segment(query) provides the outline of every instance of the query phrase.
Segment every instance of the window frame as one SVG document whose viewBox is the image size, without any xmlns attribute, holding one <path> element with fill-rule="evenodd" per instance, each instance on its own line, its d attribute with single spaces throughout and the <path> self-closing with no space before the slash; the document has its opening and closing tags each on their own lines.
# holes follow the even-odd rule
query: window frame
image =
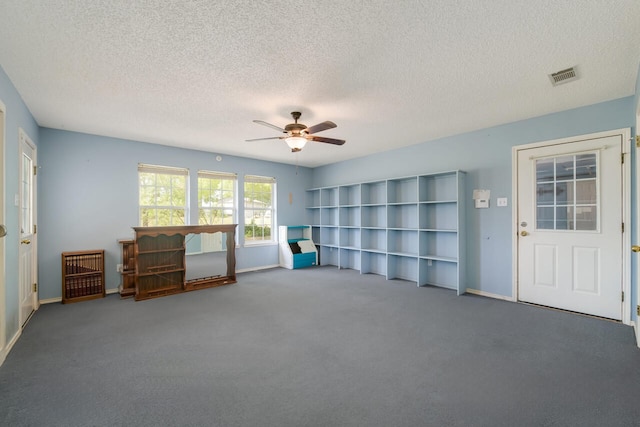
<svg viewBox="0 0 640 427">
<path fill-rule="evenodd" d="M 238 187 L 237 183 L 238 179 L 236 173 L 222 172 L 203 170 L 199 170 L 197 174 L 197 193 L 198 225 L 211 225 L 224 224 L 224 221 L 213 224 L 202 222 L 203 218 L 201 214 L 202 209 L 211 211 L 218 210 L 222 211 L 222 218 L 224 218 L 224 211 L 230 208 L 225 206 L 225 200 L 222 196 L 221 203 L 223 204 L 204 208 L 202 205 L 202 197 L 200 183 L 200 179 L 207 179 L 211 181 L 216 180 L 224 180 L 232 182 L 232 190 L 231 223 L 236 225 L 238 216 Z M 222 185 L 218 190 L 224 194 L 225 191 Z M 203 219 L 207 219 L 206 215 Z"/>
<path fill-rule="evenodd" d="M 190 225 L 190 211 L 189 207 L 190 203 L 189 196 L 189 169 L 185 168 L 139 163 L 138 166 L 138 224 L 141 226 L 165 226 Z M 158 175 L 166 175 L 171 177 L 180 176 L 184 178 L 184 205 L 161 205 L 157 204 L 149 205 L 143 205 L 141 200 L 143 191 L 143 187 L 154 187 L 158 190 L 157 179 Z M 151 209 L 156 211 L 155 220 L 156 225 L 143 225 L 143 209 Z M 160 210 L 171 210 L 171 223 L 161 225 L 157 224 L 158 217 L 157 212 Z M 141 173 L 147 173 L 156 174 L 154 186 L 143 186 L 141 177 Z M 184 222 L 179 224 L 173 222 L 175 211 L 182 211 Z M 173 183 L 169 187 L 173 194 Z"/>
<path fill-rule="evenodd" d="M 243 185 L 243 236 L 244 246 L 249 246 L 270 245 L 277 244 L 277 181 L 275 177 L 252 175 L 245 175 Z M 247 211 L 261 211 L 265 212 L 261 217 L 266 218 L 266 213 L 269 212 L 271 217 L 270 224 L 271 227 L 269 239 L 257 239 L 253 238 L 249 239 L 246 236 L 246 227 L 253 225 L 247 222 Z M 248 206 L 248 201 L 247 184 L 256 183 L 271 184 L 271 206 L 267 208 L 263 208 L 252 206 Z M 256 217 L 254 213 L 252 220 Z M 263 230 L 265 225 L 263 220 Z"/>
</svg>

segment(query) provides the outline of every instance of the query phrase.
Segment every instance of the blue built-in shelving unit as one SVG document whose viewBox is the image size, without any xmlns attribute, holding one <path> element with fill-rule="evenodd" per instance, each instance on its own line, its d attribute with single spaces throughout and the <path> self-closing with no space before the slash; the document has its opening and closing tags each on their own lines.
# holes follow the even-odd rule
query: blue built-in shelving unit
<svg viewBox="0 0 640 427">
<path fill-rule="evenodd" d="M 455 289 L 460 295 L 466 291 L 465 263 L 464 171 L 452 171 L 309 189 L 306 193 L 306 206 L 307 222 L 311 224 L 310 238 L 319 246 L 319 257 L 321 265 L 329 265 L 383 275 L 388 279 L 403 279 L 416 282 L 418 286 L 432 285 Z"/>
</svg>

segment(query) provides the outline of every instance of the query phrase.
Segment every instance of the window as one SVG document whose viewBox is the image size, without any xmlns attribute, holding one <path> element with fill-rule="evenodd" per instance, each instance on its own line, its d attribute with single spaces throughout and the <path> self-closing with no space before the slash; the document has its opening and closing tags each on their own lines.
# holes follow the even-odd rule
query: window
<svg viewBox="0 0 640 427">
<path fill-rule="evenodd" d="M 276 186 L 276 178 L 246 175 L 244 181 L 244 224 L 245 244 L 254 244 L 275 241 L 275 233 L 272 232 L 275 224 L 275 210 L 274 205 Z"/>
<path fill-rule="evenodd" d="M 596 153 L 585 153 L 587 154 L 568 155 L 541 159 L 536 161 L 536 229 L 541 230 L 567 230 L 594 231 L 598 230 L 599 205 L 598 196 L 598 158 Z"/>
<path fill-rule="evenodd" d="M 139 221 L 141 226 L 163 226 L 188 224 L 188 169 L 170 167 L 138 164 L 139 180 Z"/>
<path fill-rule="evenodd" d="M 236 211 L 236 189 L 237 175 L 234 173 L 229 173 L 202 171 L 198 171 L 198 225 L 205 225 L 231 224 L 235 223 Z"/>
</svg>

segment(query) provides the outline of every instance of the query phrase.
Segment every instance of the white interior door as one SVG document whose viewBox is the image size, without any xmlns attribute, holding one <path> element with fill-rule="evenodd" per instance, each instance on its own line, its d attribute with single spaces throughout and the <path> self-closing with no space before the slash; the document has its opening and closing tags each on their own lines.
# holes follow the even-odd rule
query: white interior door
<svg viewBox="0 0 640 427">
<path fill-rule="evenodd" d="M 5 315 L 6 311 L 5 288 L 6 283 L 5 272 L 5 241 L 6 229 L 5 225 L 4 188 L 5 145 L 5 126 L 6 108 L 4 103 L 0 102 L 0 364 L 2 363 L 4 355 L 4 351 L 6 344 L 5 327 Z"/>
<path fill-rule="evenodd" d="M 20 134 L 20 194 L 19 207 L 20 215 L 19 219 L 20 235 L 19 255 L 20 307 L 20 322 L 23 327 L 37 307 L 37 248 L 35 217 L 36 183 L 35 177 L 36 155 L 36 147 L 21 129 Z"/>
<path fill-rule="evenodd" d="M 517 158 L 518 226 L 518 300 L 619 320 L 622 319 L 623 264 L 622 249 L 623 242 L 622 233 L 623 203 L 622 192 L 623 174 L 621 158 L 624 149 L 621 135 L 611 135 L 528 149 L 519 150 Z"/>
</svg>

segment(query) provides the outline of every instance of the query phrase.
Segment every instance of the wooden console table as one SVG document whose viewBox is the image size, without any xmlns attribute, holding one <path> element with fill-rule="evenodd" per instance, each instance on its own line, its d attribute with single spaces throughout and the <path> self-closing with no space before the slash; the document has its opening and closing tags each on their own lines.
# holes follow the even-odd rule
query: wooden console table
<svg viewBox="0 0 640 427">
<path fill-rule="evenodd" d="M 199 289 L 236 283 L 235 266 L 235 232 L 237 224 L 227 224 L 223 225 L 166 226 L 158 227 L 133 227 L 135 234 L 134 248 L 135 266 L 135 300 L 141 300 Z M 226 233 L 226 276 L 213 276 L 186 280 L 186 253 L 185 236 L 190 234 L 211 233 L 218 232 Z"/>
</svg>

